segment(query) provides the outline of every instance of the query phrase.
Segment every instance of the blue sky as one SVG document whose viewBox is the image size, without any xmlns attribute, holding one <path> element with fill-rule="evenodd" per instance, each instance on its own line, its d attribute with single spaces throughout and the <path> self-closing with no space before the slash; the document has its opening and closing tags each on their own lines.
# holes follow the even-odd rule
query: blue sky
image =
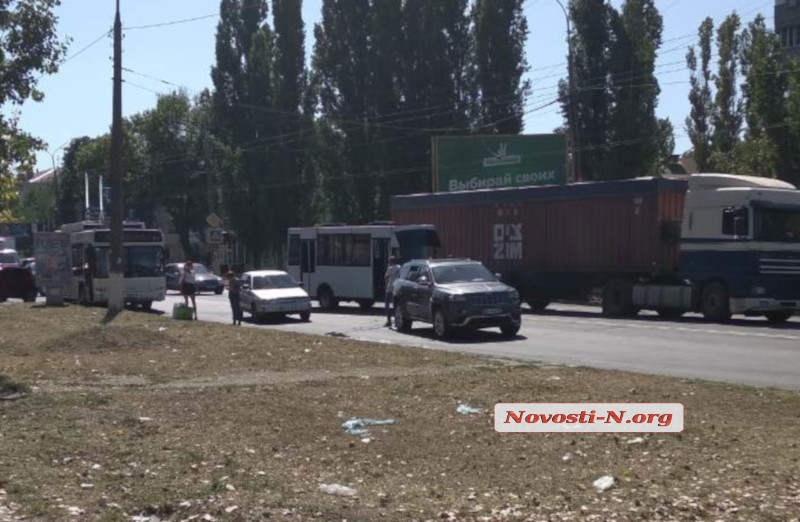
<svg viewBox="0 0 800 522">
<path fill-rule="evenodd" d="M 111 28 L 114 14 L 114 0 L 64 0 L 58 11 L 60 33 L 73 39 L 67 55 L 71 57 L 56 75 L 42 78 L 40 85 L 46 96 L 42 103 L 28 103 L 22 108 L 20 123 L 24 129 L 47 142 L 47 151 L 36 155 L 39 169 L 47 168 L 64 153 L 62 146 L 74 137 L 102 135 L 110 129 L 112 101 L 112 39 L 105 36 L 76 56 L 82 50 Z M 211 85 L 210 70 L 214 60 L 214 38 L 219 0 L 121 0 L 123 31 L 123 66 L 139 74 L 123 72 L 123 111 L 126 116 L 150 108 L 155 104 L 156 92 L 169 92 L 175 87 L 156 80 L 160 79 L 186 87 L 191 94 Z M 689 148 L 683 122 L 688 112 L 688 73 L 684 58 L 687 46 L 695 42 L 696 29 L 705 16 L 711 16 L 718 23 L 735 8 L 746 23 L 762 12 L 772 25 L 774 0 L 657 0 L 664 19 L 664 39 L 656 70 L 662 89 L 658 111 L 659 116 L 671 118 L 676 131 L 676 153 Z M 530 33 L 526 48 L 533 90 L 526 106 L 525 133 L 550 132 L 563 121 L 557 105 L 536 109 L 555 98 L 558 79 L 566 75 L 566 24 L 563 12 L 555 0 L 527 0 L 525 7 Z M 319 20 L 321 0 L 304 0 L 303 7 L 309 53 L 313 44 L 313 24 Z M 138 29 L 133 27 L 197 18 L 185 23 Z M 623 0 L 613 0 L 618 7 Z"/>
</svg>

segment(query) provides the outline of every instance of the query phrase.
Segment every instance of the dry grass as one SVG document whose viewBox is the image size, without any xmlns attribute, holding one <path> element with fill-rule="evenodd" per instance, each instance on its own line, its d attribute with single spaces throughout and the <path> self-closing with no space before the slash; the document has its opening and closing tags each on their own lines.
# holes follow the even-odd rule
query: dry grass
<svg viewBox="0 0 800 522">
<path fill-rule="evenodd" d="M 175 323 L 129 313 L 107 330 L 93 331 L 91 309 L 34 310 L 24 307 L 0 307 L 0 373 L 35 385 L 32 397 L 0 404 L 0 447 L 14 450 L 0 452 L 0 486 L 30 516 L 43 520 L 130 520 L 139 514 L 177 521 L 207 515 L 217 520 L 390 520 L 790 520 L 800 518 L 800 398 L 793 393 L 572 368 L 488 365 L 483 360 L 447 354 L 210 325 Z M 686 431 L 675 435 L 644 435 L 642 443 L 628 444 L 636 435 L 495 434 L 490 414 L 465 417 L 454 411 L 463 402 L 491 411 L 495 402 L 510 402 L 683 402 L 686 413 Z M 341 432 L 340 423 L 351 417 L 396 418 L 396 425 L 373 428 L 369 443 Z M 237 344 L 236 355 L 216 344 L 234 331 L 256 345 L 252 349 Z M 354 497 L 330 496 L 317 490 L 321 483 L 349 485 L 359 493 Z M 616 477 L 616 487 L 600 495 L 590 484 L 605 473 Z M 90 345 L 59 343 L 57 338 L 77 339 L 82 328 L 96 336 Z M 58 335 L 41 332 L 73 322 L 84 317 L 84 323 Z M 126 378 L 145 375 L 151 380 L 140 386 L 124 386 Z M 261 376 L 253 381 L 236 379 L 237 371 Z M 11 350 L 11 331 L 26 342 Z M 62 382 L 57 394 L 48 391 L 51 382 Z M 156 369 L 146 359 L 162 356 Z M 105 371 L 102 381 L 90 368 Z"/>
</svg>

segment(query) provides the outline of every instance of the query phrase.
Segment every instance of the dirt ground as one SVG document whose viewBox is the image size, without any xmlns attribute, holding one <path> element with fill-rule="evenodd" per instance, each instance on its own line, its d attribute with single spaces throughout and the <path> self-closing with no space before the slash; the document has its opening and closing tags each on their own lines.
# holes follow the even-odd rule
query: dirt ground
<svg viewBox="0 0 800 522">
<path fill-rule="evenodd" d="M 99 327 L 103 310 L 75 307 L 55 309 L 0 305 L 0 377 L 23 391 L 23 398 L 0 401 L 0 522 L 25 520 L 159 521 L 218 520 L 426 521 L 665 520 L 800 521 L 800 397 L 797 393 L 585 369 L 509 363 L 446 353 L 222 325 L 178 322 L 153 315 L 125 313 L 109 326 Z M 686 410 L 685 430 L 678 434 L 498 434 L 493 429 L 492 409 L 496 402 L 682 402 Z M 371 427 L 369 435 L 346 434 L 341 425 L 350 418 L 393 419 L 393 424 Z M 598 494 L 592 483 L 604 474 L 614 477 L 613 488 Z M 462 403 L 481 409 L 479 414 L 461 415 L 455 410 Z"/>
</svg>

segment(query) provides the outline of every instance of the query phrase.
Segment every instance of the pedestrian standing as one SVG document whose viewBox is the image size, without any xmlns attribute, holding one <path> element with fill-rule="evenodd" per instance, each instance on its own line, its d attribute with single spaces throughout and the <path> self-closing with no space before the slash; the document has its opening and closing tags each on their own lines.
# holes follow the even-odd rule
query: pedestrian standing
<svg viewBox="0 0 800 522">
<path fill-rule="evenodd" d="M 184 298 L 185 305 L 188 306 L 189 299 L 191 299 L 194 316 L 195 320 L 197 320 L 197 311 L 195 298 L 196 290 L 196 275 L 193 269 L 193 263 L 191 260 L 187 260 L 184 265 L 180 281 L 181 292 Z"/>
<path fill-rule="evenodd" d="M 235 325 L 241 325 L 242 316 L 240 302 L 241 281 L 232 270 L 227 273 L 228 283 L 228 295 L 232 313 L 233 323 Z"/>
<path fill-rule="evenodd" d="M 384 280 L 385 278 L 385 309 L 387 320 L 384 326 L 391 328 L 392 322 L 392 317 L 393 285 L 401 268 L 395 256 L 391 256 L 389 259 L 389 264 L 385 273 Z"/>
</svg>

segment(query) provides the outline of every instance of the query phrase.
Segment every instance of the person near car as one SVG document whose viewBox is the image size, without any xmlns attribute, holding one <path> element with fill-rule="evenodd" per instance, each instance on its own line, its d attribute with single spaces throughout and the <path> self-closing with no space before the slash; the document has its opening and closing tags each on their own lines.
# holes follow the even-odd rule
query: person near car
<svg viewBox="0 0 800 522">
<path fill-rule="evenodd" d="M 240 304 L 241 281 L 240 280 L 233 271 L 228 271 L 227 275 L 228 285 L 228 295 L 232 313 L 233 323 L 235 325 L 241 325 L 242 315 Z"/>
<path fill-rule="evenodd" d="M 196 290 L 196 274 L 195 274 L 192 260 L 187 260 L 184 265 L 180 281 L 181 292 L 184 298 L 185 305 L 188 306 L 189 299 L 191 299 L 194 316 L 195 320 L 197 320 L 197 310 L 195 298 Z"/>
<path fill-rule="evenodd" d="M 385 324 L 386 327 L 391 327 L 392 321 L 392 314 L 393 284 L 401 268 L 395 256 L 390 256 L 388 266 L 384 276 L 385 282 L 385 311 L 387 316 L 387 320 Z"/>
</svg>

